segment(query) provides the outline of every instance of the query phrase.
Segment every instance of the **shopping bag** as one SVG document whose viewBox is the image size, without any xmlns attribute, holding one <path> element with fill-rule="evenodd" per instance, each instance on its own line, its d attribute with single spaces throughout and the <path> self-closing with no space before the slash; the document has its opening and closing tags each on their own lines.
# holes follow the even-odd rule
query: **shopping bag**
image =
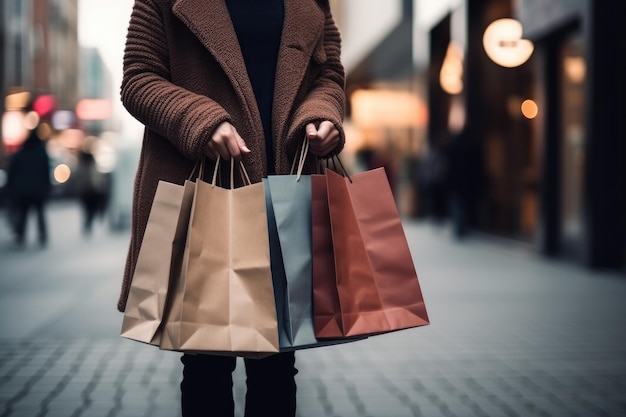
<svg viewBox="0 0 626 417">
<path fill-rule="evenodd" d="M 316 338 L 329 338 L 345 336 L 341 315 L 341 311 L 336 284 L 335 262 L 327 191 L 326 179 L 325 175 L 315 174 L 311 176 L 311 199 L 312 271 L 313 320 Z"/>
<path fill-rule="evenodd" d="M 345 337 L 340 340 L 320 340 L 315 335 L 313 318 L 312 253 L 312 226 L 311 222 L 312 198 L 311 175 L 303 175 L 302 170 L 308 154 L 308 141 L 304 140 L 300 154 L 293 163 L 291 175 L 271 175 L 264 179 L 270 248 L 271 267 L 278 321 L 280 350 L 285 351 L 317 347 L 350 342 Z"/>
<path fill-rule="evenodd" d="M 302 144 L 301 151 L 294 161 L 290 175 L 271 175 L 264 179 L 269 238 L 272 275 L 276 305 L 279 333 L 279 346 L 282 351 L 306 347 L 317 343 L 313 330 L 312 309 L 310 213 L 311 195 L 310 176 L 302 174 L 302 168 L 308 153 L 308 140 Z"/>
<path fill-rule="evenodd" d="M 429 321 L 420 285 L 398 211 L 384 168 L 378 168 L 350 176 L 344 171 L 341 175 L 327 168 L 325 172 L 335 263 L 337 297 L 339 301 L 342 333 L 347 336 L 370 335 L 427 325 Z"/>
<path fill-rule="evenodd" d="M 271 175 L 264 179 L 265 187 L 272 276 L 277 313 L 280 347 L 282 351 L 317 343 L 313 330 L 311 304 L 311 291 L 310 216 L 310 177 L 302 176 L 297 180 L 295 175 Z"/>
<path fill-rule="evenodd" d="M 158 346 L 160 344 L 161 328 L 170 287 L 170 279 L 172 272 L 178 270 L 182 261 L 184 245 L 193 193 L 193 187 L 188 180 L 184 186 L 164 181 L 159 181 L 151 208 L 132 279 L 122 323 L 121 336 L 130 339 Z"/>
<path fill-rule="evenodd" d="M 231 160 L 230 169 L 230 188 L 222 188 L 216 185 L 216 178 L 219 171 L 219 160 L 216 164 L 211 184 L 199 179 L 196 183 L 182 265 L 176 281 L 176 289 L 166 319 L 160 345 L 162 349 L 180 351 L 256 357 L 279 352 L 277 319 L 271 274 L 264 186 L 262 182 L 251 184 L 246 176 L 246 185 L 235 189 L 233 179 L 235 162 Z"/>
</svg>

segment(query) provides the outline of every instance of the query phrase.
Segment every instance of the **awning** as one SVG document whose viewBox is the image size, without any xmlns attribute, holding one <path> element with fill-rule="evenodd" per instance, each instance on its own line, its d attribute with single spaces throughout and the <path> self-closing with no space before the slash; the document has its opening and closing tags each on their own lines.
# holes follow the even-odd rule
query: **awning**
<svg viewBox="0 0 626 417">
<path fill-rule="evenodd" d="M 410 76 L 413 65 L 412 35 L 413 36 L 412 22 L 410 18 L 404 18 L 400 22 L 368 55 L 347 74 L 347 87 L 365 86 L 375 81 L 389 81 L 401 79 Z"/>
</svg>

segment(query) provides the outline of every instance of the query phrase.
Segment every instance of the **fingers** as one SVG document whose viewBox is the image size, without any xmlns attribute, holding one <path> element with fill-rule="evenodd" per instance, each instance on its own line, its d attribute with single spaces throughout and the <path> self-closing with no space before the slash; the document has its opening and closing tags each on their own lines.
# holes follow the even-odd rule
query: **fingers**
<svg viewBox="0 0 626 417">
<path fill-rule="evenodd" d="M 238 140 L 238 144 L 239 148 L 242 153 L 247 153 L 251 152 L 250 150 L 246 145 L 245 141 L 237 134 Z"/>
<path fill-rule="evenodd" d="M 204 152 L 208 157 L 214 160 L 220 158 L 227 160 L 232 157 L 237 160 L 241 159 L 242 154 L 246 154 L 251 152 L 243 139 L 239 134 L 234 126 L 228 122 L 223 122 L 218 126 L 213 135 L 206 145 Z M 310 123 L 305 126 L 305 131 L 309 141 L 309 148 L 312 153 L 317 156 L 326 156 L 336 149 L 340 142 L 340 132 L 331 121 L 324 120 L 317 127 L 314 123 Z"/>
<path fill-rule="evenodd" d="M 226 154 L 220 153 L 223 159 L 228 159 L 231 157 L 238 161 L 241 157 L 241 155 L 239 146 L 239 142 L 241 139 L 239 135 L 231 125 L 231 129 L 230 135 L 226 138 L 225 142 Z"/>
<path fill-rule="evenodd" d="M 320 137 L 325 138 L 331 134 L 334 131 L 338 132 L 333 123 L 329 121 L 323 121 L 320 125 L 318 129 L 317 135 Z"/>
<path fill-rule="evenodd" d="M 231 156 L 236 158 L 240 156 L 239 151 L 236 141 L 238 135 L 235 128 L 229 123 L 225 122 L 219 125 L 211 139 L 210 142 L 213 142 L 215 149 L 221 158 L 227 160 L 231 158 Z"/>
<path fill-rule="evenodd" d="M 306 134 L 309 139 L 315 139 L 317 136 L 317 128 L 313 123 L 309 123 L 308 125 L 307 123 L 305 130 L 306 130 Z"/>
<path fill-rule="evenodd" d="M 309 148 L 312 153 L 317 156 L 324 156 L 330 154 L 338 145 L 340 141 L 340 133 L 333 123 L 329 121 L 322 121 L 317 129 L 313 123 L 311 123 L 306 126 L 306 133 L 309 140 Z"/>
<path fill-rule="evenodd" d="M 250 151 L 247 147 L 244 141 L 238 133 L 234 126 L 227 122 L 222 122 L 217 128 L 207 144 L 205 148 L 204 153 L 210 158 L 215 160 L 219 157 L 226 160 L 233 158 L 237 160 L 241 159 L 242 153 L 249 153 Z"/>
</svg>

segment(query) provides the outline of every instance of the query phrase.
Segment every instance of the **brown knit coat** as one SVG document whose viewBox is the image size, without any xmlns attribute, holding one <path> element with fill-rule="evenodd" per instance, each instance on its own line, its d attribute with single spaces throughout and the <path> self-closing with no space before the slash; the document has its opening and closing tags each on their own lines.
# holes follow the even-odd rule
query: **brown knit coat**
<svg viewBox="0 0 626 417">
<path fill-rule="evenodd" d="M 196 162 L 203 157 L 203 150 L 212 133 L 221 122 L 228 121 L 234 125 L 252 152 L 244 156 L 244 165 L 253 182 L 259 182 L 266 174 L 265 140 L 260 116 L 234 29 L 224 0 L 136 0 L 131 15 L 124 56 L 121 99 L 126 109 L 146 127 L 134 188 L 131 238 L 118 305 L 119 311 L 124 311 L 140 245 L 155 192 L 159 180 L 182 184 L 189 177 Z M 298 145 L 304 136 L 304 126 L 310 122 L 330 119 L 341 132 L 341 143 L 336 152 L 340 151 L 344 141 L 344 134 L 341 126 L 345 109 L 344 70 L 340 60 L 340 35 L 325 1 L 305 0 L 284 0 L 285 15 L 277 68 L 272 126 L 272 138 L 276 156 L 276 173 L 288 173 Z"/>
</svg>

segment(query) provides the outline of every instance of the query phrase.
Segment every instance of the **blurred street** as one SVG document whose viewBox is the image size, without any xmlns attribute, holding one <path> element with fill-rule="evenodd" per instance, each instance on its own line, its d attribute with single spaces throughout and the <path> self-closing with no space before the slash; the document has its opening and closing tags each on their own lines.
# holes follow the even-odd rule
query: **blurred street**
<svg viewBox="0 0 626 417">
<path fill-rule="evenodd" d="M 425 223 L 406 222 L 406 228 L 431 319 L 431 325 L 344 345 L 298 352 L 298 416 L 303 417 L 438 417 L 625 416 L 626 410 L 626 277 L 610 273 L 594 273 L 572 264 L 545 260 L 518 244 L 478 237 L 457 244 L 446 229 Z M 48 247 L 38 248 L 32 222 L 25 249 L 14 248 L 3 211 L 0 221 L 0 417 L 173 417 L 179 415 L 179 383 L 182 372 L 177 353 L 167 352 L 118 337 L 122 316 L 115 309 L 128 238 L 127 232 L 111 233 L 105 223 L 97 223 L 91 238 L 81 236 L 79 207 L 71 202 L 53 202 L 48 209 L 50 236 Z M 242 415 L 244 376 L 240 365 L 234 378 L 238 417 Z"/>
</svg>

